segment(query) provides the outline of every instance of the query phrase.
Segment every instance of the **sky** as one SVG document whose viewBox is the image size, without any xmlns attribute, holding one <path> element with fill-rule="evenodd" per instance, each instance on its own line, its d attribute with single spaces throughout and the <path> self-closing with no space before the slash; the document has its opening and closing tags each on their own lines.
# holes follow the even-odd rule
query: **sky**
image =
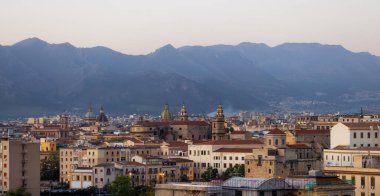
<svg viewBox="0 0 380 196">
<path fill-rule="evenodd" d="M 237 44 L 244 42 L 264 43 L 270 46 L 274 46 L 286 42 L 316 42 L 324 44 L 339 44 L 355 52 L 368 52 L 380 56 L 380 0 L 374 0 L 133 0 L 114 0 L 110 1 L 96 0 L 0 0 L 0 45 L 10 45 L 30 37 L 37 37 L 51 43 L 58 43 L 69 42 L 78 47 L 105 46 L 127 54 L 147 54 L 167 44 L 171 44 L 175 47 L 191 45 Z"/>
</svg>

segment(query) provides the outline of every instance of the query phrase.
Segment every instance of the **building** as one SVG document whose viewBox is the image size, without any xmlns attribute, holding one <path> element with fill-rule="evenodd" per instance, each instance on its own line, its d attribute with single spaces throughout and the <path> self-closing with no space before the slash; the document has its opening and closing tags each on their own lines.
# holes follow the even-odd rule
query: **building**
<svg viewBox="0 0 380 196">
<path fill-rule="evenodd" d="M 217 108 L 216 114 L 215 117 L 212 122 L 212 140 L 223 140 L 228 139 L 226 133 L 226 131 L 225 122 L 223 109 L 221 104 L 219 104 Z"/>
<path fill-rule="evenodd" d="M 294 175 L 303 175 L 307 174 L 309 170 L 316 169 L 320 169 L 321 165 L 313 150 L 309 145 L 300 143 L 294 144 L 286 144 L 286 133 L 276 128 L 265 135 L 265 147 L 253 149 L 252 154 L 245 157 L 245 176 L 255 178 L 267 178 L 280 177 L 285 178 Z"/>
<path fill-rule="evenodd" d="M 345 180 L 353 184 L 356 188 L 355 192 L 357 196 L 365 195 L 372 196 L 377 195 L 380 191 L 380 148 L 371 147 L 371 148 L 366 147 L 362 148 L 353 148 L 349 146 L 338 146 L 333 149 L 328 149 L 324 150 L 324 172 L 332 174 L 339 176 L 340 179 Z"/>
<path fill-rule="evenodd" d="M 378 147 L 380 142 L 379 136 L 380 132 L 380 122 L 362 122 L 360 123 L 339 123 L 333 127 L 332 127 L 330 135 L 331 139 L 331 148 L 334 148 L 340 145 L 347 145 L 354 148 L 357 147 Z"/>
<path fill-rule="evenodd" d="M 85 189 L 91 186 L 93 186 L 93 179 L 92 181 L 93 176 L 93 172 L 92 168 L 84 167 L 78 167 L 72 170 L 69 180 L 69 185 L 70 189 Z"/>
<path fill-rule="evenodd" d="M 40 158 L 41 160 L 46 159 L 52 154 L 56 153 L 57 151 L 57 143 L 55 139 L 40 138 Z"/>
<path fill-rule="evenodd" d="M 196 182 L 177 184 L 179 183 L 157 184 L 155 188 L 155 196 L 161 196 L 172 195 L 176 196 L 189 195 L 196 195 L 233 196 L 276 196 L 296 195 L 305 196 L 354 196 L 354 191 L 355 187 L 339 179 L 335 176 L 317 175 L 308 175 L 295 178 L 252 178 L 234 177 L 219 183 Z M 311 173 L 316 173 L 315 171 L 311 171 Z"/>
<path fill-rule="evenodd" d="M 262 148 L 264 145 L 262 141 L 255 139 L 249 140 L 219 140 L 205 141 L 191 144 L 188 148 L 188 155 L 190 160 L 194 161 L 194 179 L 200 179 L 203 172 L 209 167 L 213 167 L 218 169 L 219 173 L 224 172 L 227 168 L 235 166 L 237 164 L 244 164 L 245 154 L 252 153 L 252 149 L 257 148 Z"/>
<path fill-rule="evenodd" d="M 21 187 L 26 188 L 26 190 L 32 194 L 32 196 L 36 196 L 40 195 L 40 147 L 39 143 L 22 141 L 23 140 L 15 140 L 3 138 L 0 145 L 0 159 L 1 165 L 0 170 L 1 178 L 1 192 L 4 193 L 10 190 L 14 190 Z"/>
<path fill-rule="evenodd" d="M 103 147 L 91 148 L 70 147 L 66 148 L 62 148 L 59 150 L 60 166 L 60 183 L 69 182 L 69 177 L 71 172 L 73 172 L 76 168 L 81 167 L 92 167 L 99 164 L 130 160 L 130 150 L 127 148 L 109 147 L 101 148 Z"/>
<path fill-rule="evenodd" d="M 179 120 L 173 120 L 173 117 L 169 109 L 169 105 L 166 104 L 161 114 L 161 120 L 157 120 L 147 121 L 141 118 L 137 123 L 132 126 L 130 131 L 133 136 L 138 137 L 149 137 L 157 139 L 162 139 L 166 141 L 187 140 L 204 140 L 211 139 L 211 127 L 209 123 L 203 120 L 188 120 L 187 110 L 185 106 L 183 105 L 180 112 L 180 116 Z"/>
</svg>

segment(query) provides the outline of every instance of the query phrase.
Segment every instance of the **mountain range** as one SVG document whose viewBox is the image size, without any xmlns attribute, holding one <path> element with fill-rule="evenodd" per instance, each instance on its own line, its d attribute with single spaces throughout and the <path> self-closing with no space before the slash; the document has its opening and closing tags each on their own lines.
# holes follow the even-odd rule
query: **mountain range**
<svg viewBox="0 0 380 196">
<path fill-rule="evenodd" d="M 0 46 L 0 117 L 10 117 L 59 113 L 66 111 L 81 114 L 86 110 L 89 104 L 99 107 L 103 105 L 108 113 L 116 115 L 138 113 L 147 113 L 158 114 L 165 103 L 169 103 L 174 113 L 178 111 L 182 103 L 186 104 L 190 113 L 206 114 L 215 111 L 217 103 L 222 103 L 226 111 L 233 112 L 242 110 L 255 111 L 285 111 L 348 112 L 357 111 L 362 107 L 380 112 L 380 57 L 367 53 L 354 53 L 338 45 L 325 45 L 317 43 L 286 43 L 273 47 L 266 45 L 246 42 L 236 45 L 190 46 L 175 48 L 171 45 L 164 46 L 147 55 L 127 55 L 105 47 L 77 48 L 69 43 L 51 44 L 37 38 L 30 38 L 9 46 Z"/>
</svg>

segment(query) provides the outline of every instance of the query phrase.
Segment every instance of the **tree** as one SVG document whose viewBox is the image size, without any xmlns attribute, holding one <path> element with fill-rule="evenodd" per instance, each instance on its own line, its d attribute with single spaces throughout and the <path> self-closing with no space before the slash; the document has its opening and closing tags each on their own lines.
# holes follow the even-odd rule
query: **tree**
<svg viewBox="0 0 380 196">
<path fill-rule="evenodd" d="M 214 179 L 218 177 L 218 170 L 216 168 L 208 167 L 206 171 L 205 172 L 201 174 L 202 179 L 205 181 L 211 181 L 209 180 Z"/>
<path fill-rule="evenodd" d="M 54 181 L 58 181 L 59 179 L 59 159 L 58 154 L 54 153 L 51 153 L 47 159 L 45 159 L 41 160 L 41 180 Z"/>
<path fill-rule="evenodd" d="M 117 176 L 115 180 L 111 183 L 107 191 L 113 196 L 133 196 L 134 194 L 134 189 L 130 178 L 125 176 Z"/>
<path fill-rule="evenodd" d="M 245 169 L 244 164 L 238 165 L 240 164 L 237 164 L 233 167 L 228 168 L 224 173 L 223 171 L 221 178 L 224 180 L 228 179 L 235 176 L 244 177 L 245 175 Z"/>
<path fill-rule="evenodd" d="M 153 196 L 155 195 L 154 188 L 151 186 L 139 186 L 135 187 L 135 195 L 142 196 Z"/>
<path fill-rule="evenodd" d="M 189 179 L 187 175 L 183 175 L 181 176 L 180 177 L 180 181 L 183 182 L 189 182 Z"/>
<path fill-rule="evenodd" d="M 27 192 L 25 188 L 16 188 L 18 189 L 8 191 L 5 195 L 6 196 L 31 196 L 31 193 Z"/>
</svg>

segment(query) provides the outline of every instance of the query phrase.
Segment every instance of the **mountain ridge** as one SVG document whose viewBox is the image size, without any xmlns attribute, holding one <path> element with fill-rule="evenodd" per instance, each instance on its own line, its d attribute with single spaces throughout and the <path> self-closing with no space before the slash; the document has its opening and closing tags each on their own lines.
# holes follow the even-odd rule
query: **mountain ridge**
<svg viewBox="0 0 380 196">
<path fill-rule="evenodd" d="M 44 111 L 55 112 L 66 110 L 81 113 L 89 103 L 101 104 L 108 108 L 111 114 L 124 114 L 140 112 L 159 113 L 163 104 L 168 101 L 177 112 L 182 102 L 187 102 L 194 113 L 208 113 L 213 111 L 219 101 L 232 111 L 246 110 L 271 111 L 293 111 L 314 110 L 323 112 L 330 111 L 351 111 L 360 106 L 380 108 L 380 91 L 378 75 L 380 71 L 380 57 L 364 52 L 354 53 L 339 45 L 327 45 L 316 43 L 286 43 L 271 47 L 262 43 L 242 42 L 236 45 L 186 46 L 177 48 L 168 44 L 146 55 L 127 55 L 103 46 L 98 46 L 87 48 L 78 48 L 67 42 L 58 44 L 50 44 L 38 38 L 30 38 L 8 46 L 0 46 L 0 108 L 0 117 L 37 115 Z"/>
</svg>

